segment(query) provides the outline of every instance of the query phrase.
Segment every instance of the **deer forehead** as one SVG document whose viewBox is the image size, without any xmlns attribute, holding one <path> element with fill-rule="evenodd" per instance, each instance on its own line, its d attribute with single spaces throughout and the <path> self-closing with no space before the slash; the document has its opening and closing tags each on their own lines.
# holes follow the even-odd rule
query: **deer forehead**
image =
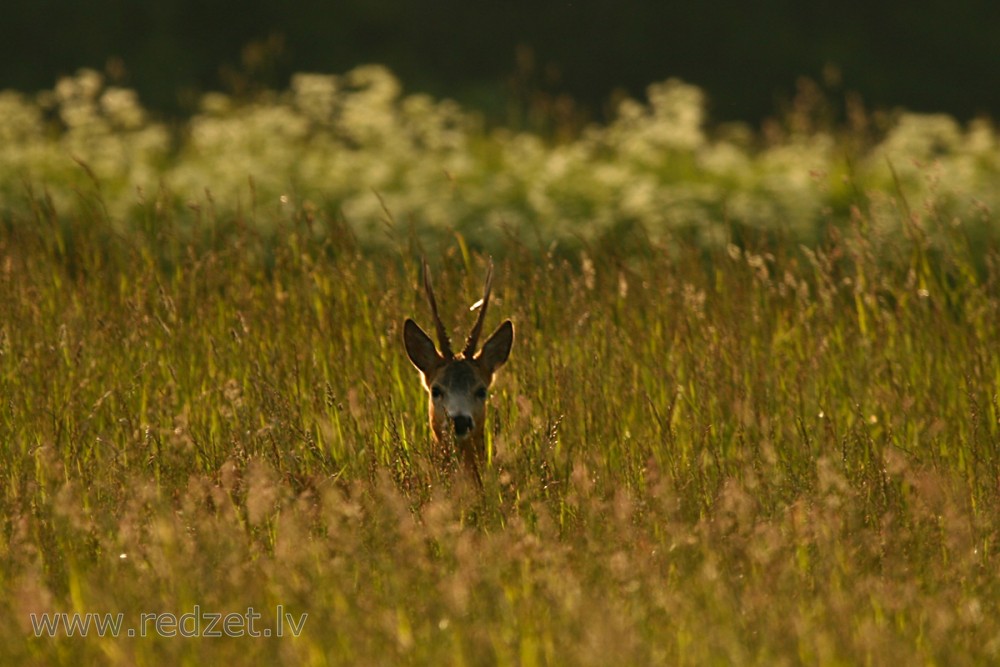
<svg viewBox="0 0 1000 667">
<path fill-rule="evenodd" d="M 431 377 L 427 378 L 427 386 L 440 385 L 452 392 L 471 392 L 480 386 L 487 385 L 489 379 L 484 377 L 478 366 L 471 360 L 460 359 L 444 365 Z"/>
</svg>

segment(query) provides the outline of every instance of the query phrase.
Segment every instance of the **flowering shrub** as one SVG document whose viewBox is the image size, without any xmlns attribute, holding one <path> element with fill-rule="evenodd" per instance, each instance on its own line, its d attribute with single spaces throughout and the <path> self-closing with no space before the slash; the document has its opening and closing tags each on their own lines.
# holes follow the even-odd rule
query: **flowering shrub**
<svg viewBox="0 0 1000 667">
<path fill-rule="evenodd" d="M 215 92 L 204 96 L 199 111 L 175 134 L 149 117 L 132 90 L 106 86 L 100 75 L 86 69 L 33 99 L 9 90 L 0 94 L 0 204 L 7 211 L 25 205 L 25 184 L 43 188 L 62 215 L 81 205 L 80 193 L 97 187 L 104 207 L 115 222 L 127 226 L 132 212 L 151 193 L 180 208 L 210 199 L 219 210 L 234 212 L 253 205 L 291 213 L 305 201 L 343 216 L 366 244 L 381 243 L 387 221 L 410 224 L 425 235 L 454 229 L 485 245 L 511 230 L 544 243 L 605 237 L 624 224 L 639 223 L 653 239 L 684 232 L 712 245 L 725 242 L 732 223 L 810 242 L 823 227 L 842 218 L 856 193 L 863 193 L 875 212 L 908 209 L 911 213 L 987 221 L 1000 196 L 993 186 L 1000 164 L 995 130 L 982 120 L 963 127 L 946 115 L 902 114 L 880 142 L 857 155 L 825 131 L 800 132 L 766 143 L 744 130 L 716 135 L 706 127 L 704 93 L 675 79 L 649 86 L 647 103 L 625 99 L 610 124 L 589 126 L 577 139 L 560 143 L 529 133 L 485 129 L 477 116 L 452 102 L 404 94 L 398 81 L 382 66 L 363 66 L 342 75 L 298 74 L 287 91 L 267 93 L 245 103 Z M 902 216 L 874 214 L 873 222 L 891 232 Z M 272 225 L 282 216 L 265 216 Z"/>
</svg>

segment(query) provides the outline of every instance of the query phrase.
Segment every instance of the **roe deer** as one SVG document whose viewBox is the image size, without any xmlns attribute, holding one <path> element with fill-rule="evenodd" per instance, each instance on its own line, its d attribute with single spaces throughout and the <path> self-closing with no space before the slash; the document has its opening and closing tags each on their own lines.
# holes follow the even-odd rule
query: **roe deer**
<svg viewBox="0 0 1000 667">
<path fill-rule="evenodd" d="M 491 261 L 488 270 L 479 314 L 462 351 L 457 355 L 453 353 L 446 329 L 439 316 L 426 261 L 423 261 L 423 282 L 435 325 L 440 352 L 428 335 L 410 317 L 404 321 L 403 340 L 408 357 L 421 374 L 423 385 L 429 396 L 429 421 L 435 440 L 440 443 L 454 442 L 467 469 L 481 487 L 479 467 L 486 459 L 484 432 L 487 393 L 496 370 L 507 361 L 513 342 L 513 324 L 509 319 L 504 321 L 485 342 L 480 351 L 476 350 L 489 303 L 492 280 L 493 266 Z"/>
</svg>

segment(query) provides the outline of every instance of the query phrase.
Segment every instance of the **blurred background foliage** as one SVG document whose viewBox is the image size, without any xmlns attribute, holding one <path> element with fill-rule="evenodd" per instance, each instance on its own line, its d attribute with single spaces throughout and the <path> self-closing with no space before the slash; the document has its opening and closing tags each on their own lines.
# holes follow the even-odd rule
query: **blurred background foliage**
<svg viewBox="0 0 1000 667">
<path fill-rule="evenodd" d="M 897 238 L 903 226 L 959 230 L 976 246 L 996 236 L 1000 140 L 991 118 L 1000 106 L 1000 88 L 990 85 L 999 50 L 1000 8 L 975 0 L 939 5 L 845 2 L 827 8 L 774 1 L 753 4 L 605 1 L 491 3 L 292 0 L 288 3 L 94 0 L 85 4 L 50 0 L 8 6 L 0 32 L 0 212 L 17 224 L 39 217 L 104 217 L 116 226 L 159 225 L 166 211 L 186 229 L 201 229 L 203 221 L 248 220 L 267 232 L 304 219 L 320 231 L 345 223 L 365 247 L 446 238 L 455 232 L 493 249 L 510 237 L 537 248 L 611 241 L 619 245 L 632 231 L 657 241 L 680 236 L 705 247 L 721 247 L 744 234 L 811 245 L 862 215 L 885 238 Z"/>
<path fill-rule="evenodd" d="M 609 242 L 619 246 L 632 235 L 657 241 L 680 237 L 704 247 L 721 247 L 743 235 L 813 245 L 831 230 L 864 216 L 881 237 L 899 240 L 901 231 L 915 225 L 920 235 L 958 232 L 976 245 L 996 236 L 993 213 L 1000 205 L 995 183 L 1000 172 L 1000 140 L 993 124 L 982 118 L 962 124 L 948 114 L 874 113 L 848 103 L 849 122 L 843 126 L 827 120 L 836 108 L 815 83 L 803 81 L 788 112 L 756 133 L 745 123 L 708 124 L 704 90 L 676 78 L 650 84 L 642 99 L 622 97 L 608 122 L 586 124 L 558 136 L 564 121 L 553 120 L 554 133 L 485 126 L 482 116 L 453 101 L 418 93 L 406 94 L 399 79 L 383 65 L 363 65 L 339 75 L 297 73 L 284 90 L 261 89 L 245 97 L 214 92 L 203 94 L 190 118 L 172 123 L 154 119 L 133 89 L 115 85 L 96 70 L 82 69 L 37 95 L 0 91 L 0 213 L 16 226 L 45 218 L 100 220 L 121 228 L 174 226 L 199 231 L 233 219 L 270 234 L 304 222 L 318 236 L 341 232 L 344 221 L 363 246 L 449 240 L 456 231 L 481 248 L 499 248 L 508 238 L 536 248 Z"/>
<path fill-rule="evenodd" d="M 39 90 L 84 66 L 109 73 L 120 84 L 136 90 L 149 109 L 169 115 L 191 113 L 205 90 L 243 91 L 249 87 L 286 88 L 293 73 L 307 71 L 338 73 L 366 63 L 380 62 L 397 74 L 407 91 L 453 98 L 507 125 L 521 121 L 525 99 L 543 91 L 571 112 L 602 121 L 614 115 L 614 96 L 640 96 L 649 83 L 677 76 L 707 91 L 711 119 L 758 122 L 793 99 L 797 77 L 804 76 L 859 93 L 870 107 L 946 112 L 962 120 L 998 113 L 1000 87 L 993 85 L 1000 47 L 1000 4 L 986 0 L 891 2 L 845 0 L 835 3 L 765 2 L 604 0 L 472 2 L 449 0 L 416 3 L 402 0 L 289 0 L 285 2 L 202 0 L 157 0 L 149 3 L 120 0 L 41 0 L 6 4 L 0 24 L 0 89 Z"/>
</svg>

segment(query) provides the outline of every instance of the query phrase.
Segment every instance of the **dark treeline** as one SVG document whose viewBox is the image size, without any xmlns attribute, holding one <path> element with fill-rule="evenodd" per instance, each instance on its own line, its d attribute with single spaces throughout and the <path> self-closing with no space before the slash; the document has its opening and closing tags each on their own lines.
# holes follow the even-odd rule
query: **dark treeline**
<svg viewBox="0 0 1000 667">
<path fill-rule="evenodd" d="M 7 2 L 0 25 L 0 87 L 31 91 L 51 86 L 56 77 L 84 66 L 107 69 L 138 90 L 146 106 L 168 114 L 187 111 L 196 92 L 253 84 L 283 87 L 295 71 L 341 72 L 360 63 L 384 62 L 400 76 L 407 88 L 457 98 L 501 118 L 507 101 L 528 89 L 567 94 L 598 115 L 616 89 L 638 96 L 649 82 L 676 76 L 706 88 L 715 120 L 757 120 L 778 110 L 800 75 L 818 79 L 837 71 L 832 84 L 860 93 L 867 105 L 950 112 L 962 118 L 1000 112 L 1000 89 L 995 72 L 1000 61 L 1000 4 L 993 0 L 909 1 L 840 0 L 836 3 L 794 2 L 790 0 L 681 2 L 674 0 L 493 0 L 474 2 L 467 0 L 305 0 L 228 2 L 221 0 L 36 0 Z"/>
</svg>

